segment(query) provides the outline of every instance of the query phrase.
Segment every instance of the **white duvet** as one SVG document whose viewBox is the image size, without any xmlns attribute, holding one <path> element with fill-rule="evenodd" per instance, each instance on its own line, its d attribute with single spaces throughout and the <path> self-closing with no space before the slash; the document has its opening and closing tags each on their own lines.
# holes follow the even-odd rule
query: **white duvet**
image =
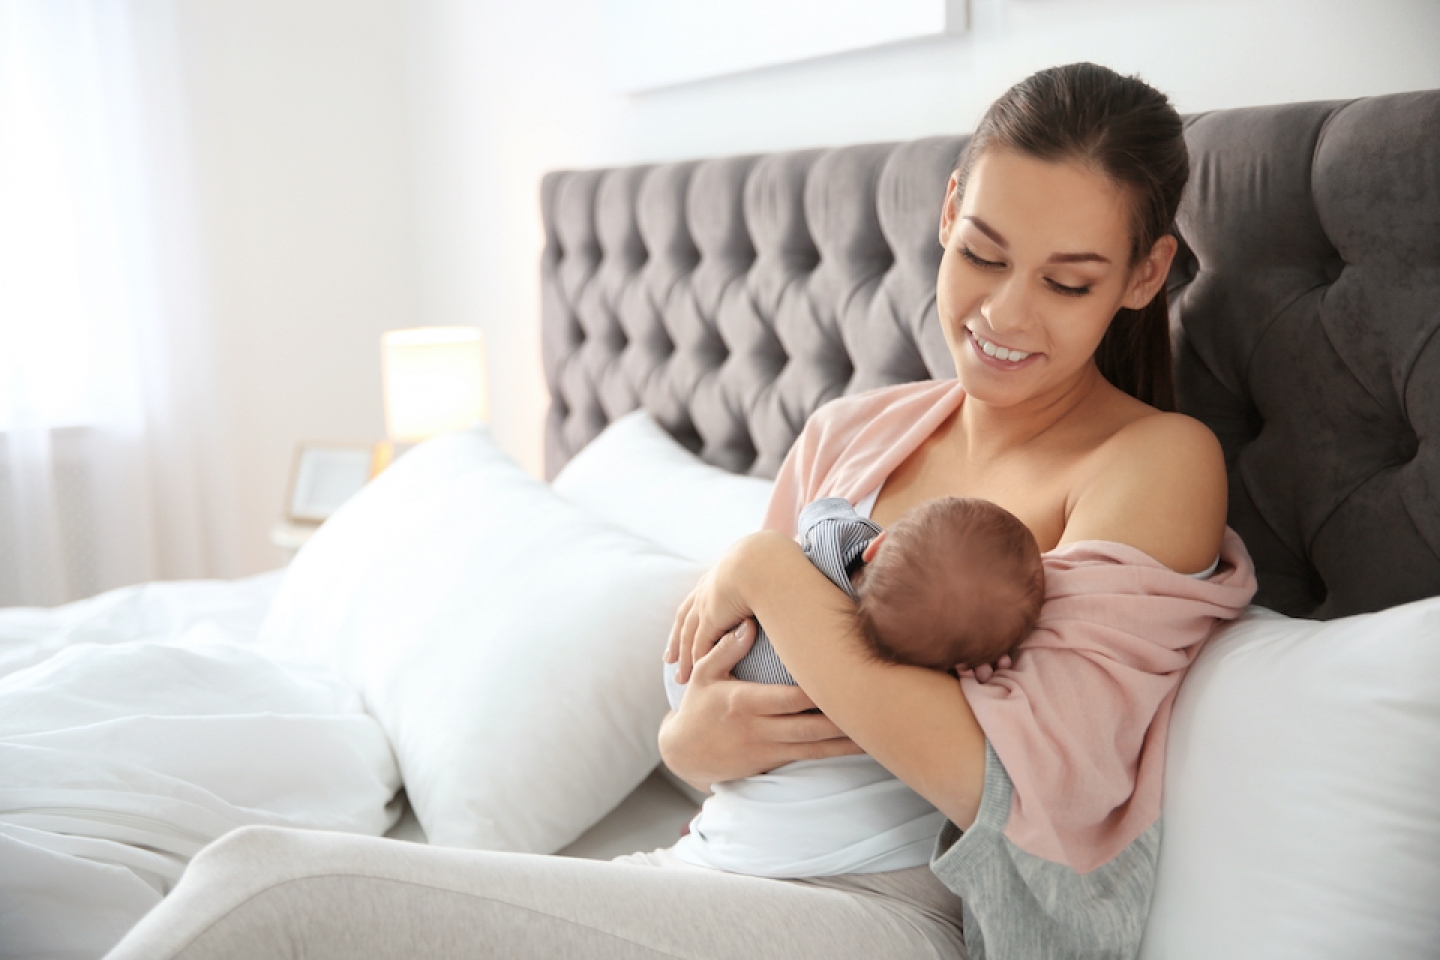
<svg viewBox="0 0 1440 960">
<path fill-rule="evenodd" d="M 130 588 L 54 610 L 0 609 L 0 957 L 98 958 L 177 882 L 190 857 L 210 841 L 243 824 L 278 824 L 381 835 L 393 824 L 399 776 L 389 743 L 352 688 L 337 678 L 268 659 L 249 646 L 278 583 L 278 574 L 228 583 L 169 583 Z"/>
</svg>

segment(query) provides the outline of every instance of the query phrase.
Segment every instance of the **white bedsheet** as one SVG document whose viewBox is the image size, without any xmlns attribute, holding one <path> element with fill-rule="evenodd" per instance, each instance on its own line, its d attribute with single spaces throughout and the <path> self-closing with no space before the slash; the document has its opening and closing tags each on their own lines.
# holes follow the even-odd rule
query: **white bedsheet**
<svg viewBox="0 0 1440 960">
<path fill-rule="evenodd" d="M 0 609 L 0 957 L 98 958 L 174 884 L 191 856 L 207 843 L 236 826 L 262 823 L 381 834 L 395 821 L 399 774 L 386 738 L 352 689 L 336 677 L 272 661 L 248 647 L 274 593 L 278 574 L 227 583 L 170 583 L 130 588 L 53 610 Z"/>
<path fill-rule="evenodd" d="M 0 607 L 0 677 L 40 662 L 61 649 L 82 642 L 113 644 L 143 639 L 176 639 L 202 631 L 207 638 L 247 643 L 254 639 L 284 575 L 284 569 L 231 581 L 176 581 L 147 583 L 113 590 L 90 598 L 55 608 Z"/>
</svg>

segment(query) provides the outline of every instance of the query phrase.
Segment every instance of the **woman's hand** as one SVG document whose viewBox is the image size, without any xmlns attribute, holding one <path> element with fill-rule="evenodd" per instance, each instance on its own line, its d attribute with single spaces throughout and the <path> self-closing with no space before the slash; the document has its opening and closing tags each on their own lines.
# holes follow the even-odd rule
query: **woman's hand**
<svg viewBox="0 0 1440 960">
<path fill-rule="evenodd" d="M 690 681 L 694 665 L 712 649 L 726 631 L 733 631 L 748 620 L 749 612 L 729 583 L 720 581 L 722 567 L 718 565 L 705 573 L 677 610 L 663 657 L 665 663 L 677 663 L 676 682 L 684 684 Z M 716 609 L 730 611 L 729 617 L 715 617 Z"/>
<path fill-rule="evenodd" d="M 704 575 L 678 609 L 664 655 L 665 663 L 678 663 L 676 681 L 683 684 L 689 681 L 694 665 L 709 652 L 727 631 L 733 631 L 753 614 L 741 588 L 742 575 L 752 561 L 747 555 L 776 545 L 776 539 L 798 551 L 792 541 L 772 532 L 760 532 L 739 540 L 714 567 Z"/>
<path fill-rule="evenodd" d="M 734 680 L 730 672 L 753 644 L 756 634 L 753 621 L 746 619 L 738 629 L 724 634 L 709 652 L 696 662 L 679 710 L 665 717 L 659 736 L 660 753 L 670 770 L 700 790 L 709 790 L 713 783 L 756 775 L 797 760 L 857 754 L 864 752 L 821 713 L 804 713 L 816 705 L 798 686 L 759 684 Z"/>
</svg>

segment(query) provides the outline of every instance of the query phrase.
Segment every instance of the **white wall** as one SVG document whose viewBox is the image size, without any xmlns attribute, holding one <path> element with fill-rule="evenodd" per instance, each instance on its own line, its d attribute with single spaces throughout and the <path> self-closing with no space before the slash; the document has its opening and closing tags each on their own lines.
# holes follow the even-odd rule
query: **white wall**
<svg viewBox="0 0 1440 960">
<path fill-rule="evenodd" d="M 416 0 L 410 5 L 413 144 L 415 152 L 423 311 L 427 323 L 479 325 L 485 330 L 490 378 L 491 423 L 500 442 L 536 475 L 542 474 L 543 418 L 548 396 L 543 383 L 538 343 L 539 258 L 544 239 L 539 216 L 539 177 L 549 169 L 617 161 L 635 155 L 629 130 L 632 103 L 604 91 L 603 13 L 601 0 L 539 0 L 523 3 L 456 0 Z"/>
<path fill-rule="evenodd" d="M 413 0 L 408 9 L 423 316 L 426 322 L 480 324 L 487 332 L 492 380 L 492 423 L 500 440 L 534 472 L 541 472 L 546 394 L 538 352 L 539 178 L 552 169 L 906 138 L 970 130 L 990 100 L 1034 69 L 1084 58 L 1138 74 L 1170 94 L 1182 112 L 1296 100 L 1340 98 L 1440 86 L 1440 4 L 1430 0 L 1048 0 L 972 0 L 972 31 L 960 38 L 911 43 L 625 97 L 606 90 L 604 0 Z"/>
<path fill-rule="evenodd" d="M 541 472 L 546 395 L 538 350 L 539 179 L 546 170 L 964 132 L 993 97 L 1034 68 L 1086 58 L 1140 74 L 1171 94 L 1183 110 L 1440 87 L 1440 3 L 1427 0 L 971 0 L 973 28 L 963 37 L 905 44 L 630 96 L 607 91 L 604 0 L 176 0 L 195 150 L 222 416 L 216 427 L 236 463 L 234 517 L 243 535 L 242 572 L 269 568 L 283 559 L 266 534 L 280 514 L 294 450 L 300 440 L 370 442 L 383 433 L 377 339 L 385 329 L 424 323 L 480 325 L 487 331 L 494 426 L 501 442 L 535 473 Z"/>
<path fill-rule="evenodd" d="M 215 372 L 224 438 L 236 471 L 233 512 L 242 533 L 242 573 L 272 568 L 284 557 L 268 540 L 268 529 L 280 517 L 296 444 L 302 440 L 371 442 L 383 435 L 379 371 L 379 336 L 385 330 L 421 320 L 407 98 L 405 20 L 400 0 L 175 0 L 190 120 L 218 368 Z"/>
</svg>

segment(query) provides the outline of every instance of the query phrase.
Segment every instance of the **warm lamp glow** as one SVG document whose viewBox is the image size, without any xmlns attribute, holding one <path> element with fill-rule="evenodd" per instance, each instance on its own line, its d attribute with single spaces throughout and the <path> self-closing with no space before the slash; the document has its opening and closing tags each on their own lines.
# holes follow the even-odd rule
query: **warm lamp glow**
<svg viewBox="0 0 1440 960">
<path fill-rule="evenodd" d="M 466 429 L 488 418 L 483 341 L 479 330 L 465 327 L 431 327 L 390 331 L 382 335 L 382 367 L 387 435 L 395 442 L 416 443 L 441 433 Z"/>
</svg>

